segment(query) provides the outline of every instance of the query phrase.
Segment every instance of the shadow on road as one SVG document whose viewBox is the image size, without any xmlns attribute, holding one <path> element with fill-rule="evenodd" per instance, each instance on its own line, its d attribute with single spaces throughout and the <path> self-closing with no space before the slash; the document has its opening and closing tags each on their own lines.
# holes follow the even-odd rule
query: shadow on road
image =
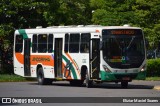
<svg viewBox="0 0 160 106">
<path fill-rule="evenodd" d="M 126 88 L 121 88 L 121 84 L 119 83 L 120 84 L 110 83 L 103 83 L 101 84 L 94 84 L 92 88 L 92 89 L 96 88 L 105 89 L 124 89 Z M 129 83 L 128 88 L 125 89 L 152 89 L 155 87 L 152 85 L 148 85 L 134 84 L 130 84 Z M 85 88 L 85 84 L 84 84 L 81 86 L 72 86 L 68 83 L 70 82 L 63 82 L 59 81 L 61 82 L 53 82 L 52 85 L 42 85 L 45 86 L 55 86 L 70 87 L 81 87 Z M 37 85 L 39 84 L 35 82 L 34 84 L 33 82 L 28 84 L 33 85 Z"/>
<path fill-rule="evenodd" d="M 121 84 L 107 83 L 98 85 L 97 84 L 92 87 L 94 88 L 98 88 L 107 89 L 153 89 L 154 87 L 155 86 L 147 85 L 142 85 L 130 84 L 129 83 L 128 88 L 122 88 L 121 85 Z"/>
</svg>

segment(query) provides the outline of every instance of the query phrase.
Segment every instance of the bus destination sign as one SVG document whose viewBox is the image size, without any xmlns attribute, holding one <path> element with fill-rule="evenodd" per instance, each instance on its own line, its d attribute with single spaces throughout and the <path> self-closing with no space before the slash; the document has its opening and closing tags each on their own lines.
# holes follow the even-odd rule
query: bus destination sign
<svg viewBox="0 0 160 106">
<path fill-rule="evenodd" d="M 142 35 L 142 30 L 140 29 L 105 29 L 103 30 L 102 31 L 102 35 L 128 35 L 133 36 L 138 35 Z"/>
<path fill-rule="evenodd" d="M 114 35 L 135 35 L 135 30 L 127 29 L 122 29 L 120 30 L 111 30 L 111 34 Z"/>
</svg>

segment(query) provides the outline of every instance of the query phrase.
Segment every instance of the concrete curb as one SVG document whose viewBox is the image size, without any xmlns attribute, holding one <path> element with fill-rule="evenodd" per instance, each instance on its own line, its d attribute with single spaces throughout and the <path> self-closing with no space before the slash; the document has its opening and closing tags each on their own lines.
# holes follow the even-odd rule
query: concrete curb
<svg viewBox="0 0 160 106">
<path fill-rule="evenodd" d="M 160 85 L 156 86 L 155 85 L 153 89 L 158 90 L 160 90 Z"/>
</svg>

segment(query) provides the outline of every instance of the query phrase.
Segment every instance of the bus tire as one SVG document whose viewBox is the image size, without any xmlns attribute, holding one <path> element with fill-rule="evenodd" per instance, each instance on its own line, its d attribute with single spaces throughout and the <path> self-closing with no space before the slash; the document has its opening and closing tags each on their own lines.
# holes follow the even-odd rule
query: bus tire
<svg viewBox="0 0 160 106">
<path fill-rule="evenodd" d="M 93 85 L 93 81 L 91 80 L 89 80 L 89 76 L 87 72 L 86 77 L 86 86 L 87 88 L 91 88 Z"/>
<path fill-rule="evenodd" d="M 40 85 L 51 85 L 52 84 L 52 80 L 50 79 L 44 78 L 44 75 L 42 67 L 38 69 L 37 78 L 39 86 Z"/>
<path fill-rule="evenodd" d="M 127 88 L 128 86 L 128 82 L 126 81 L 122 81 L 121 84 L 122 89 L 123 88 Z"/>
</svg>

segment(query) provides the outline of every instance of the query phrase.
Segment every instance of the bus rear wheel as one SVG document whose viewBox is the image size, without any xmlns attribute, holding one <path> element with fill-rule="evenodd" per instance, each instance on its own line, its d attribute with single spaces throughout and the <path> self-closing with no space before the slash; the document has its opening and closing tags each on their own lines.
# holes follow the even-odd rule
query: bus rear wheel
<svg viewBox="0 0 160 106">
<path fill-rule="evenodd" d="M 126 81 L 122 81 L 121 84 L 122 89 L 123 88 L 127 88 L 128 86 L 128 82 Z"/>
<path fill-rule="evenodd" d="M 38 69 L 37 78 L 39 86 L 40 85 L 51 85 L 52 84 L 52 80 L 50 79 L 44 78 L 44 75 L 42 67 Z"/>
<path fill-rule="evenodd" d="M 91 88 L 93 85 L 93 81 L 89 79 L 89 76 L 87 72 L 86 77 L 86 86 L 87 88 Z"/>
</svg>

